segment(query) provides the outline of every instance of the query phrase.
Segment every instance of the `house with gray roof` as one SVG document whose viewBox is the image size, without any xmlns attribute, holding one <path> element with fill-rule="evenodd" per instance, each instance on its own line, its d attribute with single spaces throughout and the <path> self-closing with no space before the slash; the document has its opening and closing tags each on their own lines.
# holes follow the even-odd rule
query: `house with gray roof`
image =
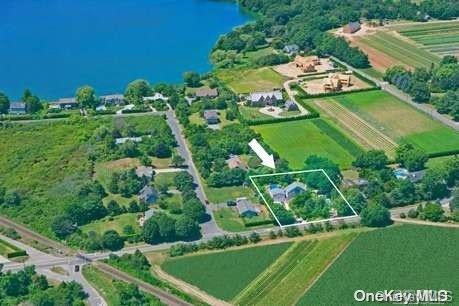
<svg viewBox="0 0 459 306">
<path fill-rule="evenodd" d="M 100 96 L 100 103 L 106 105 L 124 105 L 126 101 L 123 94 L 113 94 L 109 95 L 106 95 Z"/>
<path fill-rule="evenodd" d="M 139 191 L 138 196 L 140 203 L 151 204 L 155 202 L 156 202 L 158 195 L 155 189 L 148 185 L 146 185 Z"/>
<path fill-rule="evenodd" d="M 284 189 L 279 186 L 280 185 L 274 184 L 272 184 L 268 186 L 268 192 L 274 202 L 282 203 L 285 202 L 286 198 Z"/>
<path fill-rule="evenodd" d="M 22 102 L 12 102 L 11 104 L 10 102 L 9 113 L 12 114 L 25 114 L 26 112 L 26 104 Z"/>
<path fill-rule="evenodd" d="M 288 111 L 297 111 L 299 110 L 298 106 L 295 102 L 291 100 L 287 100 L 284 106 L 284 108 Z"/>
<path fill-rule="evenodd" d="M 291 45 L 286 45 L 283 49 L 283 51 L 289 55 L 297 54 L 299 51 L 299 46 L 295 44 L 289 44 Z"/>
<path fill-rule="evenodd" d="M 75 97 L 71 97 L 67 98 L 60 98 L 59 100 L 55 101 L 49 103 L 49 107 L 53 109 L 74 109 L 79 107 L 79 103 L 77 101 Z"/>
<path fill-rule="evenodd" d="M 296 181 L 287 186 L 284 190 L 285 192 L 285 196 L 287 200 L 290 200 L 297 196 L 306 191 L 306 187 L 303 183 Z"/>
<path fill-rule="evenodd" d="M 360 30 L 361 26 L 361 24 L 357 21 L 355 22 L 350 22 L 346 25 L 343 28 L 343 33 L 352 34 Z"/>
<path fill-rule="evenodd" d="M 214 98 L 218 96 L 218 92 L 217 88 L 212 88 L 205 86 L 198 89 L 197 89 L 195 94 L 197 98 Z"/>
<path fill-rule="evenodd" d="M 145 177 L 149 179 L 150 179 L 153 177 L 154 173 L 154 171 L 152 167 L 145 166 L 141 165 L 143 166 L 138 166 L 135 171 L 137 176 L 140 178 Z"/>
<path fill-rule="evenodd" d="M 205 110 L 204 113 L 204 118 L 208 124 L 218 124 L 219 122 L 219 118 L 218 111 L 216 110 Z"/>
<path fill-rule="evenodd" d="M 263 107 L 268 105 L 272 106 L 283 100 L 283 97 L 281 91 L 277 90 L 273 91 L 267 92 L 255 92 L 250 94 L 247 99 L 247 102 L 249 106 L 258 107 Z"/>
<path fill-rule="evenodd" d="M 260 209 L 254 204 L 250 202 L 247 198 L 243 197 L 241 198 L 237 198 L 236 201 L 236 208 L 238 212 L 241 217 L 251 217 L 256 216 L 260 213 Z"/>
<path fill-rule="evenodd" d="M 142 141 L 142 137 L 123 137 L 119 138 L 116 138 L 115 140 L 115 144 L 122 144 L 129 141 L 136 142 L 140 142 Z"/>
</svg>

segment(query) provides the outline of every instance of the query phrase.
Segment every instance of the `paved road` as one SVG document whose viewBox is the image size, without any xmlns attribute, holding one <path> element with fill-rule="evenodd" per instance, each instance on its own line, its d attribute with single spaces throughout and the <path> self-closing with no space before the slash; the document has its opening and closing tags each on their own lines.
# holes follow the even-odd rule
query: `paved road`
<svg viewBox="0 0 459 306">
<path fill-rule="evenodd" d="M 179 123 L 173 111 L 174 110 L 167 110 L 166 115 L 167 121 L 176 139 L 178 147 L 177 149 L 179 153 L 184 159 L 185 163 L 188 167 L 187 169 L 191 176 L 192 176 L 197 187 L 195 191 L 198 197 L 202 203 L 207 203 L 207 198 L 204 191 L 202 182 L 195 165 L 192 159 L 191 153 L 188 148 Z M 202 232 L 205 237 L 219 235 L 225 233 L 218 226 L 215 221 L 212 214 L 212 210 L 209 205 L 204 204 L 207 214 L 211 217 L 209 221 L 201 224 Z"/>
<path fill-rule="evenodd" d="M 362 75 L 366 78 L 372 81 L 381 87 L 381 89 L 389 93 L 412 106 L 417 109 L 423 112 L 432 118 L 458 131 L 459 129 L 459 123 L 452 120 L 430 108 L 427 105 L 414 102 L 411 97 L 394 86 L 387 82 L 381 81 L 371 76 L 360 70 L 355 68 L 340 60 L 332 56 L 332 59 L 341 64 L 351 71 L 355 71 Z"/>
</svg>

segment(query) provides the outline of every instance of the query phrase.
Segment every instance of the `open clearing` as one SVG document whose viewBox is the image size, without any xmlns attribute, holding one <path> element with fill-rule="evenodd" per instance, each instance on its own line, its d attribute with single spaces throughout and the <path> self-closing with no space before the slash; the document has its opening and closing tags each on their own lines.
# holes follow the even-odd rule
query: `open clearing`
<svg viewBox="0 0 459 306">
<path fill-rule="evenodd" d="M 256 91 L 267 91 L 272 90 L 275 88 L 282 88 L 283 81 L 288 80 L 267 66 L 263 68 L 253 69 L 233 69 L 217 70 L 216 74 L 218 78 L 236 93 L 242 94 L 243 93 L 248 93 Z"/>
<path fill-rule="evenodd" d="M 371 92 L 354 93 L 332 97 L 330 99 L 339 103 L 344 106 L 370 124 L 376 129 L 384 134 L 398 143 L 410 143 L 424 150 L 428 153 L 436 153 L 449 151 L 459 149 L 459 134 L 452 129 L 441 124 L 384 91 L 369 91 Z"/>
<path fill-rule="evenodd" d="M 423 48 L 440 56 L 451 55 L 459 56 L 459 21 L 442 22 L 434 22 L 422 23 L 414 25 L 413 24 L 407 25 L 400 25 L 392 27 L 395 30 L 402 35 L 412 40 L 423 47 Z"/>
<path fill-rule="evenodd" d="M 314 119 L 310 120 L 301 120 L 271 124 L 261 125 L 250 127 L 262 135 L 264 141 L 289 162 L 290 166 L 294 169 L 302 169 L 305 159 L 309 156 L 314 154 L 326 157 L 338 164 L 343 168 L 349 168 L 355 157 L 361 151 L 360 147 L 350 140 L 335 127 L 328 122 L 321 119 Z"/>
<path fill-rule="evenodd" d="M 233 298 L 290 247 L 292 243 L 281 243 L 281 244 L 252 247 L 236 250 L 213 252 L 208 254 L 200 255 L 190 255 L 179 258 L 173 258 L 166 261 L 162 266 L 163 270 L 170 274 L 183 280 L 213 295 L 218 298 L 229 301 Z"/>
<path fill-rule="evenodd" d="M 297 242 L 267 269 L 261 274 L 243 291 L 234 299 L 233 303 L 237 305 L 294 305 L 297 300 L 302 296 L 304 292 L 327 266 L 355 237 L 356 233 L 351 233 L 320 240 L 313 240 Z"/>
<path fill-rule="evenodd" d="M 368 53 L 373 66 L 379 70 L 384 70 L 389 67 L 397 64 L 401 64 L 412 68 L 419 67 L 423 67 L 429 69 L 433 63 L 438 64 L 440 60 L 440 57 L 424 49 L 405 39 L 395 32 L 383 31 L 379 31 L 374 34 L 368 35 L 353 39 L 354 43 Z"/>
<path fill-rule="evenodd" d="M 403 225 L 361 233 L 325 273 L 324 273 L 299 302 L 298 305 L 361 305 L 361 302 L 356 302 L 353 297 L 354 291 L 360 289 L 370 292 L 386 289 L 443 289 L 458 293 L 459 287 L 459 268 L 457 264 L 459 260 L 459 230 L 451 228 L 443 228 L 432 226 Z"/>
</svg>

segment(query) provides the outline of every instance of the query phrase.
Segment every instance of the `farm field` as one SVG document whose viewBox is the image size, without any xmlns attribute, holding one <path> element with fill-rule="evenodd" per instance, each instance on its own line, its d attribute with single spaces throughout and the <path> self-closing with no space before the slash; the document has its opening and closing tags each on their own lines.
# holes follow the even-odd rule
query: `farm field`
<svg viewBox="0 0 459 306">
<path fill-rule="evenodd" d="M 162 266 L 163 270 L 170 274 L 183 280 L 213 295 L 218 298 L 229 301 L 233 298 L 290 247 L 292 243 L 283 243 L 274 245 L 258 246 L 235 250 L 214 252 L 202 255 L 190 255 L 179 258 L 173 258 L 166 261 Z"/>
<path fill-rule="evenodd" d="M 310 155 L 318 155 L 326 157 L 339 164 L 341 168 L 345 169 L 350 167 L 355 155 L 361 152 L 361 148 L 341 133 L 338 129 L 322 119 L 314 119 L 310 120 L 301 120 L 271 124 L 261 125 L 250 127 L 262 135 L 264 141 L 289 162 L 290 166 L 295 169 L 302 169 L 305 159 Z"/>
<path fill-rule="evenodd" d="M 367 149 L 378 149 L 383 150 L 390 156 L 394 156 L 397 145 L 394 141 L 376 129 L 367 122 L 335 101 L 331 98 L 326 98 L 314 101 L 315 106 L 320 109 L 332 120 L 345 130 L 363 147 Z"/>
<path fill-rule="evenodd" d="M 342 105 L 369 123 L 376 129 L 398 143 L 410 143 L 424 150 L 428 153 L 436 153 L 459 149 L 459 134 L 452 129 L 443 125 L 387 93 L 382 91 L 369 91 L 371 92 L 354 93 L 332 97 L 330 99 Z"/>
<path fill-rule="evenodd" d="M 304 292 L 333 259 L 356 237 L 356 233 L 348 233 L 320 240 L 310 240 L 297 242 L 274 263 L 260 275 L 243 291 L 232 301 L 235 305 L 294 305 L 297 300 L 302 296 Z"/>
<path fill-rule="evenodd" d="M 287 79 L 270 68 L 264 67 L 265 68 L 249 69 L 234 69 L 216 70 L 216 76 L 231 89 L 236 93 L 240 94 L 244 93 L 248 93 L 256 91 L 267 91 L 276 88 L 281 88 L 283 83 Z"/>
<path fill-rule="evenodd" d="M 451 55 L 459 56 L 459 21 L 450 21 L 448 22 L 434 22 L 422 23 L 414 25 L 403 25 L 395 26 L 392 28 L 402 35 L 412 40 L 420 45 L 425 49 L 440 56 Z"/>
<path fill-rule="evenodd" d="M 457 242 L 459 238 L 459 229 L 429 226 L 401 225 L 367 232 L 359 235 L 345 251 L 305 294 L 297 305 L 359 305 L 363 303 L 354 301 L 353 292 L 358 289 L 373 292 L 384 289 L 443 289 L 455 292 L 459 291 L 459 278 L 453 277 L 459 273 L 457 265 L 459 258 L 459 246 Z M 420 241 L 428 241 L 428 243 L 420 243 Z"/>
<path fill-rule="evenodd" d="M 355 40 L 355 43 L 370 55 L 370 61 L 372 60 L 372 54 L 382 52 L 381 56 L 377 55 L 373 56 L 377 61 L 379 57 L 384 59 L 385 64 L 381 63 L 376 63 L 374 66 L 378 68 L 387 68 L 396 64 L 402 64 L 412 68 L 419 67 L 430 69 L 432 63 L 436 64 L 440 62 L 440 57 L 400 37 L 396 33 L 385 31 L 378 31 L 377 33 L 365 36 Z M 366 50 L 365 46 L 369 48 Z"/>
</svg>

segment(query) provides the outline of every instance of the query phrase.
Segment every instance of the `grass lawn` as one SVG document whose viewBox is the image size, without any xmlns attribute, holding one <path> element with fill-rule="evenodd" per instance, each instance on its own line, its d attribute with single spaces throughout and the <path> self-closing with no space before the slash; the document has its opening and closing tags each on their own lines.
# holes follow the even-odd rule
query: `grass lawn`
<svg viewBox="0 0 459 306">
<path fill-rule="evenodd" d="M 340 234 L 326 239 L 301 241 L 296 243 L 286 252 L 272 265 L 256 278 L 233 302 L 237 305 L 294 305 L 297 300 L 303 295 L 306 289 L 338 254 L 356 237 L 356 233 L 349 233 L 347 234 Z"/>
<path fill-rule="evenodd" d="M 162 266 L 165 271 L 192 284 L 209 293 L 223 300 L 230 300 L 234 297 L 271 264 L 284 252 L 288 249 L 291 243 L 281 243 L 281 244 L 252 247 L 236 250 L 215 252 L 201 255 L 191 255 L 179 258 L 168 259 Z"/>
<path fill-rule="evenodd" d="M 93 285 L 96 289 L 103 297 L 108 304 L 109 305 L 121 305 L 120 298 L 118 294 L 118 290 L 115 285 L 114 281 L 107 275 L 95 268 L 89 265 L 85 265 L 82 272 L 84 276 L 92 286 Z"/>
<path fill-rule="evenodd" d="M 213 213 L 214 218 L 218 225 L 218 226 L 224 230 L 232 232 L 237 232 L 246 231 L 247 229 L 244 224 L 243 221 L 235 211 L 230 208 L 221 208 Z"/>
<path fill-rule="evenodd" d="M 171 158 L 162 158 L 152 157 L 152 164 L 154 167 L 155 168 L 160 169 L 169 168 L 171 164 Z"/>
<path fill-rule="evenodd" d="M 216 73 L 217 77 L 231 89 L 237 93 L 249 93 L 255 91 L 260 91 L 271 90 L 274 88 L 281 88 L 283 83 L 287 79 L 270 68 L 266 67 L 262 68 L 252 69 L 233 69 L 217 70 Z"/>
<path fill-rule="evenodd" d="M 212 203 L 225 203 L 229 200 L 234 200 L 239 197 L 247 197 L 250 199 L 254 199 L 255 195 L 252 189 L 247 187 L 238 186 L 220 187 L 221 188 L 210 187 L 204 184 L 205 193 L 208 199 Z"/>
<path fill-rule="evenodd" d="M 359 305 L 363 303 L 354 301 L 353 294 L 355 290 L 361 289 L 367 292 L 374 292 L 385 289 L 443 289 L 458 293 L 459 287 L 459 278 L 454 276 L 459 274 L 457 263 L 459 259 L 459 229 L 428 226 L 402 225 L 363 233 L 355 240 L 305 295 L 297 305 Z"/>
<path fill-rule="evenodd" d="M 264 48 L 254 51 L 247 52 L 244 54 L 243 61 L 249 65 L 254 64 L 256 64 L 256 62 L 260 57 L 278 53 L 271 47 L 266 47 L 268 48 Z"/>
<path fill-rule="evenodd" d="M 238 106 L 240 114 L 246 119 L 252 120 L 263 119 L 272 119 L 273 117 L 262 113 L 258 110 L 260 109 L 256 107 L 251 107 L 240 105 Z"/>
<path fill-rule="evenodd" d="M 374 48 L 407 65 L 413 67 L 423 67 L 429 69 L 432 63 L 436 64 L 440 62 L 440 57 L 411 43 L 396 36 L 394 33 L 380 31 L 375 34 L 369 35 L 362 37 L 361 41 L 369 46 Z"/>
<path fill-rule="evenodd" d="M 399 143 L 408 142 L 430 153 L 440 152 L 452 150 L 459 148 L 459 134 L 450 128 L 445 126 L 389 94 L 383 91 L 369 91 L 371 92 L 354 93 L 336 96 L 331 98 L 345 106 L 371 124 L 377 129 Z"/>
<path fill-rule="evenodd" d="M 350 148 L 346 148 L 337 142 L 329 131 L 324 131 L 321 126 L 324 121 L 321 119 L 302 120 L 262 125 L 250 127 L 262 135 L 264 141 L 289 162 L 290 166 L 295 169 L 303 169 L 303 163 L 307 157 L 314 154 L 326 157 L 339 164 L 341 168 L 349 168 L 355 157 L 350 153 Z M 347 139 L 341 132 L 340 139 Z"/>
<path fill-rule="evenodd" d="M 8 254 L 15 252 L 20 251 L 20 249 L 12 245 L 11 245 L 5 241 L 4 241 L 0 239 L 0 255 L 5 256 L 3 257 L 8 257 Z"/>
<path fill-rule="evenodd" d="M 159 173 L 154 176 L 154 184 L 156 185 L 167 184 L 169 187 L 170 188 L 174 186 L 175 186 L 174 181 L 175 176 L 179 173 L 172 172 L 168 172 L 170 173 Z"/>
<path fill-rule="evenodd" d="M 93 231 L 101 235 L 108 230 L 113 230 L 117 231 L 121 235 L 123 235 L 123 228 L 127 225 L 131 225 L 136 232 L 140 232 L 140 228 L 137 219 L 137 213 L 126 213 L 121 215 L 113 217 L 105 217 L 105 218 L 82 226 L 81 230 L 86 233 Z"/>
</svg>

